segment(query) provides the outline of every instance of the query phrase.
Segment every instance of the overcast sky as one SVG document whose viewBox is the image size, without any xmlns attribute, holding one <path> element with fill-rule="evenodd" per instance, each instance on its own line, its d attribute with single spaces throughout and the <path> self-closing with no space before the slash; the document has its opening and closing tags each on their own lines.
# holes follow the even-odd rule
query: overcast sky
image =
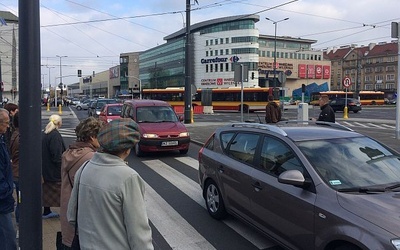
<svg viewBox="0 0 400 250">
<path fill-rule="evenodd" d="M 84 75 L 90 75 L 93 71 L 100 72 L 119 64 L 119 53 L 142 51 L 164 43 L 164 37 L 183 28 L 186 22 L 185 8 L 186 0 L 44 0 L 40 0 L 42 66 L 42 72 L 45 83 L 48 83 L 49 67 L 55 67 L 50 69 L 51 82 L 56 81 L 55 77 L 59 77 L 60 58 L 55 55 L 66 56 L 62 58 L 62 72 L 64 85 L 80 81 L 76 75 L 77 70 L 81 69 Z M 352 44 L 365 45 L 370 43 L 387 42 L 392 41 L 390 26 L 391 22 L 400 22 L 400 0 L 261 0 L 198 0 L 198 5 L 192 0 L 191 10 L 191 24 L 226 16 L 249 14 L 256 14 L 260 16 L 260 20 L 256 25 L 262 35 L 274 35 L 274 25 L 266 17 L 276 21 L 288 18 L 288 20 L 278 23 L 277 35 L 318 40 L 312 48 L 321 49 Z M 0 10 L 9 11 L 18 16 L 18 0 L 0 0 Z"/>
</svg>

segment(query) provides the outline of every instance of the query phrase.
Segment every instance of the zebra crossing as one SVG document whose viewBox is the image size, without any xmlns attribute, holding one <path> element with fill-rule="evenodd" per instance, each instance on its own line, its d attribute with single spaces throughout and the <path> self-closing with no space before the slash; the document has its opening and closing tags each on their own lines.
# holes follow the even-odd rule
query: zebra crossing
<svg viewBox="0 0 400 250">
<path fill-rule="evenodd" d="M 337 122 L 345 126 L 350 127 L 369 128 L 380 129 L 389 130 L 393 130 L 397 127 L 393 124 L 386 124 L 368 123 L 370 122 L 364 123 L 353 121 L 354 122 L 347 121 L 339 121 Z"/>
<path fill-rule="evenodd" d="M 145 200 L 149 219 L 172 249 L 176 250 L 219 249 L 200 233 L 197 228 L 193 225 L 175 209 L 157 192 L 157 188 L 152 186 L 144 177 L 146 184 L 146 189 Z M 155 159 L 143 160 L 141 163 L 165 180 L 174 187 L 178 189 L 187 197 L 201 208 L 205 210 L 202 214 L 209 219 L 213 220 L 206 211 L 206 207 L 205 202 L 202 196 L 202 191 L 199 185 L 196 181 L 176 169 L 186 168 L 190 171 L 197 173 L 198 165 L 198 160 L 188 156 L 178 156 L 180 157 L 169 158 L 168 163 L 164 162 L 163 159 Z M 275 244 L 270 241 L 264 236 L 242 222 L 235 218 L 231 217 L 222 221 L 223 225 L 242 237 L 247 243 L 253 246 L 245 249 L 269 249 L 273 247 L 277 249 Z M 214 221 L 216 224 L 221 222 Z"/>
</svg>

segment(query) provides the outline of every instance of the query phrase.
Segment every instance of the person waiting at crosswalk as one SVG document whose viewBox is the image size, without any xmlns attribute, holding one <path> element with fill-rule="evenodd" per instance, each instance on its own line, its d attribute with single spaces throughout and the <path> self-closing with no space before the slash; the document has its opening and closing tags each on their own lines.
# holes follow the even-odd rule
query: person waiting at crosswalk
<svg viewBox="0 0 400 250">
<path fill-rule="evenodd" d="M 77 224 L 81 249 L 132 249 L 153 250 L 152 235 L 144 200 L 145 182 L 134 169 L 128 166 L 125 160 L 129 155 L 131 150 L 139 140 L 138 126 L 131 118 L 121 118 L 110 122 L 102 127 L 97 137 L 99 143 L 101 147 L 99 151 L 95 153 L 91 159 L 76 172 L 74 186 L 68 206 L 67 216 L 69 223 Z"/>
</svg>

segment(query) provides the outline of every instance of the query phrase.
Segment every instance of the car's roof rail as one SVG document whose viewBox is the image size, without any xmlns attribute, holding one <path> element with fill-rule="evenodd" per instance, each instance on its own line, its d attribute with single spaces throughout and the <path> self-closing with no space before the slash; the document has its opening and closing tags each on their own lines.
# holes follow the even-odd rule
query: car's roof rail
<svg viewBox="0 0 400 250">
<path fill-rule="evenodd" d="M 350 128 L 343 125 L 335 122 L 336 123 L 331 122 L 319 121 L 295 120 L 289 120 L 285 121 L 281 121 L 277 124 L 287 124 L 291 123 L 302 124 L 313 124 L 318 125 L 327 126 L 338 129 L 342 130 L 351 131 L 355 131 Z"/>
<path fill-rule="evenodd" d="M 286 132 L 284 131 L 280 128 L 274 125 L 265 124 L 257 123 L 232 123 L 232 124 L 228 126 L 234 127 L 238 127 L 251 128 L 262 129 L 266 130 L 280 134 L 284 136 L 287 136 Z"/>
</svg>

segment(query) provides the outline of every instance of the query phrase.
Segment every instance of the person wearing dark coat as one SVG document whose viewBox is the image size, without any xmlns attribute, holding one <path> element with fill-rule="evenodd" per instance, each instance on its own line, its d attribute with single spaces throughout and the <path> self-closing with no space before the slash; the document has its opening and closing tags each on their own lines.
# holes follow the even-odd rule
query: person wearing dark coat
<svg viewBox="0 0 400 250">
<path fill-rule="evenodd" d="M 329 97 L 326 95 L 321 95 L 320 99 L 319 100 L 319 104 L 321 111 L 317 120 L 318 121 L 330 122 L 335 123 L 335 113 L 331 106 L 329 104 Z"/>
<path fill-rule="evenodd" d="M 4 134 L 9 126 L 10 121 L 9 118 L 9 113 L 6 109 L 0 108 L 0 249 L 10 249 L 15 250 L 17 249 L 16 238 L 16 232 L 12 220 L 12 214 L 14 210 L 14 205 L 15 201 L 13 197 L 14 186 L 13 181 L 13 176 L 10 157 L 8 151 L 7 147 L 4 140 Z"/>
<path fill-rule="evenodd" d="M 49 119 L 50 120 L 45 129 L 42 136 L 42 175 L 43 179 L 42 190 L 42 200 L 44 208 L 43 215 L 43 219 L 59 217 L 59 214 L 51 211 L 50 207 L 60 207 L 61 183 L 61 169 L 62 155 L 66 148 L 66 147 L 59 131 L 58 130 L 62 124 L 62 118 L 58 115 L 51 115 Z"/>
<path fill-rule="evenodd" d="M 274 96 L 270 95 L 268 97 L 268 103 L 266 106 L 266 112 L 265 119 L 266 123 L 276 123 L 280 121 L 282 115 L 281 110 L 279 106 L 275 101 L 274 103 L 273 97 Z"/>
</svg>

